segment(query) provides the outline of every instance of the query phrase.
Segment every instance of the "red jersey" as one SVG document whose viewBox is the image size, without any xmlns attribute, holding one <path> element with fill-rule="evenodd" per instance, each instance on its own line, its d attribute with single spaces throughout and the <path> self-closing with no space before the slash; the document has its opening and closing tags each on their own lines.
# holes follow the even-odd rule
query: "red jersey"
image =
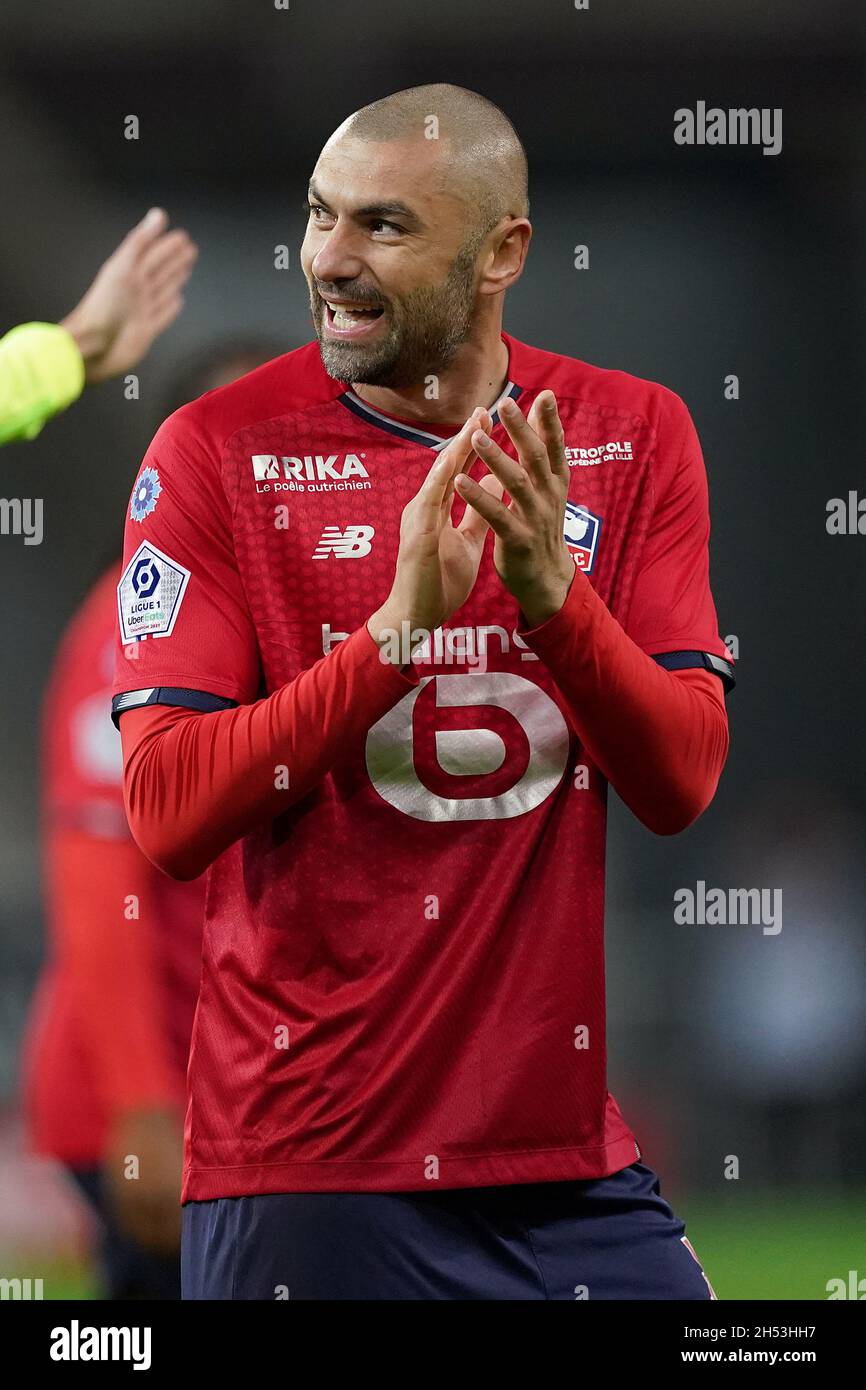
<svg viewBox="0 0 866 1390">
<path fill-rule="evenodd" d="M 184 1200 L 283 1191 L 395 1191 L 600 1177 L 632 1163 L 640 1151 L 606 1086 L 603 921 L 606 782 L 582 750 L 552 675 L 520 626 L 519 606 L 497 577 L 488 543 L 470 599 L 417 655 L 418 682 L 395 689 L 394 705 L 317 785 L 281 816 L 234 843 L 209 869 L 202 985 L 190 1057 Z M 423 429 L 374 409 L 325 372 L 313 342 L 180 409 L 157 432 L 135 485 L 118 596 L 120 631 L 114 710 L 161 702 L 205 711 L 255 701 L 289 683 L 364 624 L 392 587 L 402 509 L 418 490 L 438 450 L 459 427 Z M 503 333 L 510 359 L 507 387 L 525 412 L 542 388 L 556 393 L 572 472 L 564 535 L 577 564 L 637 645 L 666 665 L 729 671 L 709 588 L 706 478 L 697 437 L 682 401 L 663 387 L 525 345 Z M 493 439 L 515 455 L 495 410 Z"/>
<path fill-rule="evenodd" d="M 46 695 L 43 719 L 42 786 L 44 882 L 48 956 L 37 990 L 25 1047 L 25 1103 L 32 1147 L 77 1167 L 95 1167 L 102 1161 L 110 1116 L 123 1107 L 183 1105 L 190 1035 L 199 982 L 204 880 L 177 884 L 153 867 L 132 842 L 123 806 L 121 741 L 108 715 L 116 636 L 116 589 L 121 567 L 116 565 L 94 586 L 66 631 Z"/>
</svg>

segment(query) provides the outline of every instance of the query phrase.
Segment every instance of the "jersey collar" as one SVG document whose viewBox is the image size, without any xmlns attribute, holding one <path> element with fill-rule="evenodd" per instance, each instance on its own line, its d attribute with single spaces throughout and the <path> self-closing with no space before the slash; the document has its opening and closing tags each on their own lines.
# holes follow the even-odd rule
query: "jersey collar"
<svg viewBox="0 0 866 1390">
<path fill-rule="evenodd" d="M 451 442 L 455 435 L 444 435 L 433 430 L 416 427 L 388 415 L 361 399 L 350 387 L 337 397 L 338 402 L 369 423 L 394 435 L 438 452 Z M 503 401 L 509 397 L 517 399 L 523 388 L 510 378 L 490 412 L 494 429 L 499 422 L 498 410 Z M 502 334 L 509 347 L 509 369 L 511 364 L 512 341 Z"/>
</svg>

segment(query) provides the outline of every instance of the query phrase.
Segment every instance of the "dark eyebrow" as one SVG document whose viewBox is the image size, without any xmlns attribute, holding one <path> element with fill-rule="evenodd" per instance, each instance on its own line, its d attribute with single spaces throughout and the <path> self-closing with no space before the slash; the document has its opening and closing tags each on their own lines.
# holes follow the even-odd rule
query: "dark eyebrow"
<svg viewBox="0 0 866 1390">
<path fill-rule="evenodd" d="M 363 206 L 354 210 L 354 215 L 358 217 L 375 217 L 387 220 L 395 216 L 417 228 L 423 225 L 420 217 L 410 207 L 399 201 L 384 201 Z M 327 208 L 328 204 L 312 182 L 307 196 Z"/>
</svg>

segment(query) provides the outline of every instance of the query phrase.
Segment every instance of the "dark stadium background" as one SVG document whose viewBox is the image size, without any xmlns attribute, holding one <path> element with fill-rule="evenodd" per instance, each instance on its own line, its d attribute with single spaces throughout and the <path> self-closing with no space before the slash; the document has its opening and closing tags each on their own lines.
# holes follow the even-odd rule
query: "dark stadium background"
<svg viewBox="0 0 866 1390">
<path fill-rule="evenodd" d="M 826 501 L 863 489 L 864 145 L 862 7 L 833 0 L 724 0 L 592 0 L 587 12 L 568 3 L 454 0 L 408 6 L 293 0 L 289 10 L 233 0 L 91 0 L 82 6 L 4 0 L 0 49 L 0 332 L 25 319 L 59 319 L 73 306 L 103 258 L 150 204 L 162 204 L 201 246 L 184 313 L 140 368 L 141 400 L 125 402 L 120 381 L 97 388 L 33 442 L 2 451 L 2 493 L 45 500 L 43 545 L 0 536 L 2 723 L 0 727 L 0 1274 L 63 1270 L 64 1290 L 88 1288 L 77 1223 L 45 1168 L 22 1158 L 15 1114 L 17 1046 L 42 947 L 37 842 L 37 721 L 41 692 L 61 628 L 119 537 L 127 494 L 172 377 L 196 349 L 224 336 L 267 331 L 291 348 L 312 336 L 298 254 L 306 179 L 324 139 L 355 108 L 398 88 L 442 79 L 477 89 L 505 108 L 529 150 L 534 238 L 526 273 L 507 303 L 505 328 L 534 344 L 661 381 L 686 398 L 702 438 L 711 487 L 713 584 L 722 634 L 739 639 L 739 687 L 729 701 L 733 748 L 718 796 L 698 825 L 674 840 L 653 838 L 612 800 L 607 918 L 611 1085 L 723 1297 L 826 1298 L 826 1281 L 866 1267 L 866 946 L 864 942 L 864 536 L 827 536 Z M 753 147 L 683 148 L 673 142 L 673 111 L 696 104 L 783 108 L 783 152 L 774 158 Z M 756 926 L 676 926 L 672 893 L 701 879 L 709 886 L 783 888 L 784 930 L 772 937 Z M 274 270 L 274 246 L 291 247 L 291 269 Z M 575 245 L 589 245 L 590 269 L 573 269 Z M 724 399 L 724 377 L 739 375 L 740 400 Z M 123 139 L 126 115 L 139 116 L 139 141 Z M 725 1180 L 727 1156 L 739 1157 L 740 1178 Z"/>
</svg>

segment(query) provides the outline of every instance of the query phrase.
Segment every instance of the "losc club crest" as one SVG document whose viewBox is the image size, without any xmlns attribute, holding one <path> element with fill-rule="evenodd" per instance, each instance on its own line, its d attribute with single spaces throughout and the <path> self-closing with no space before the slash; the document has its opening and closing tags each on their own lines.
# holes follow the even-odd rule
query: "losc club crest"
<svg viewBox="0 0 866 1390">
<path fill-rule="evenodd" d="M 602 521 L 601 517 L 594 514 L 584 505 L 566 501 L 566 511 L 564 525 L 564 538 L 578 568 L 587 573 L 591 572 L 596 556 Z"/>
</svg>

